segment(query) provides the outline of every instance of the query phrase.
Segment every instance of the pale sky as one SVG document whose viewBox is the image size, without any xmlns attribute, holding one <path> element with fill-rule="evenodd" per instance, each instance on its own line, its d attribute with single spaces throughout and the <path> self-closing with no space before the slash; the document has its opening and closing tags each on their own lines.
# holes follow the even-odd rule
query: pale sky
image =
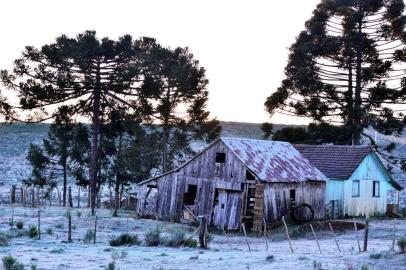
<svg viewBox="0 0 406 270">
<path fill-rule="evenodd" d="M 18 58 L 26 45 L 40 46 L 51 42 L 61 34 L 73 36 L 86 30 L 96 30 L 99 37 L 116 38 L 124 34 L 130 34 L 135 38 L 142 36 L 154 36 L 161 45 L 173 47 L 187 46 L 207 71 L 207 76 L 210 82 L 208 88 L 210 95 L 208 110 L 220 120 L 245 122 L 304 123 L 303 120 L 277 115 L 270 119 L 263 106 L 266 99 L 279 85 L 284 76 L 283 72 L 287 61 L 288 49 L 304 26 L 304 22 L 310 18 L 312 12 L 320 0 L 147 0 L 118 0 L 114 1 L 96 0 L 0 0 L 0 34 L 1 38 L 0 69 L 10 68 L 14 59 Z"/>
</svg>

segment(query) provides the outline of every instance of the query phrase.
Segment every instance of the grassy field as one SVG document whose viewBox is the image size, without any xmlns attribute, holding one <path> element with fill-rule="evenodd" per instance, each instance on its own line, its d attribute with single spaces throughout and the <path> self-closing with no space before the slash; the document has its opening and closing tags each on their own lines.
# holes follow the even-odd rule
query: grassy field
<svg viewBox="0 0 406 270">
<path fill-rule="evenodd" d="M 228 239 L 222 232 L 216 231 L 212 232 L 212 239 L 207 250 L 191 247 L 167 247 L 165 241 L 177 232 L 183 232 L 188 238 L 196 228 L 188 225 L 135 218 L 131 213 L 122 212 L 119 217 L 113 218 L 109 210 L 99 210 L 95 245 L 92 237 L 87 236 L 89 230 L 94 230 L 95 219 L 87 209 L 72 209 L 72 242 L 67 242 L 68 227 L 66 214 L 68 209 L 60 208 L 41 208 L 41 239 L 29 236 L 27 228 L 38 225 L 38 209 L 17 207 L 13 209 L 9 207 L 0 207 L 0 235 L 8 237 L 8 245 L 0 247 L 0 257 L 11 255 L 25 265 L 25 269 L 30 269 L 31 265 L 36 265 L 38 269 L 46 270 L 71 269 L 104 269 L 110 263 L 115 262 L 115 269 L 169 270 L 182 269 L 205 270 L 209 269 L 224 270 L 239 270 L 248 269 L 263 270 L 267 269 L 330 270 L 395 270 L 406 269 L 406 255 L 400 254 L 397 245 L 395 251 L 391 251 L 393 239 L 393 220 L 371 220 L 367 252 L 359 252 L 355 233 L 352 228 L 338 233 L 337 238 L 341 252 L 339 252 L 330 231 L 316 226 L 314 227 L 318 236 L 321 252 L 318 248 L 311 233 L 301 233 L 297 227 L 289 227 L 292 240 L 293 253 L 291 252 L 282 227 L 268 232 L 267 245 L 264 237 L 250 234 L 246 240 L 239 232 L 228 232 Z M 137 236 L 139 242 L 133 245 L 111 246 L 110 240 L 124 233 Z M 162 229 L 159 246 L 147 246 L 145 240 L 147 232 L 153 230 L 158 226 Z M 397 239 L 406 234 L 406 221 L 397 221 Z M 10 219 L 12 215 L 15 222 L 22 222 L 23 228 L 10 227 Z M 358 233 L 358 238 L 362 241 L 364 233 L 362 229 Z M 246 241 L 250 244 L 251 251 L 249 251 Z"/>
</svg>

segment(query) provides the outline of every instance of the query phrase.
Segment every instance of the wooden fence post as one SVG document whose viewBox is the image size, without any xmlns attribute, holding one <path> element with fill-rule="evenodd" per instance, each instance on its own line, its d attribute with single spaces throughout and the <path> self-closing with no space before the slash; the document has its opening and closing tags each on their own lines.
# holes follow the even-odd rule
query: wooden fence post
<svg viewBox="0 0 406 270">
<path fill-rule="evenodd" d="M 41 210 L 38 210 L 38 238 L 40 241 L 41 237 Z"/>
<path fill-rule="evenodd" d="M 361 248 L 360 243 L 358 236 L 357 224 L 355 220 L 355 218 L 353 222 L 354 224 L 354 228 L 357 242 L 359 250 L 359 252 L 361 252 Z"/>
<path fill-rule="evenodd" d="M 392 246 L 392 250 L 395 251 L 396 235 L 396 219 L 394 219 L 393 226 L 393 237 Z"/>
<path fill-rule="evenodd" d="M 12 205 L 12 212 L 10 222 L 10 230 L 12 230 L 14 225 L 14 208 Z"/>
<path fill-rule="evenodd" d="M 288 228 L 284 218 L 284 216 L 282 216 L 282 221 L 284 225 L 285 229 L 286 236 L 289 242 L 289 245 L 292 253 L 294 252 L 292 246 L 289 234 Z"/>
<path fill-rule="evenodd" d="M 263 218 L 264 230 L 263 234 L 264 236 L 266 247 L 267 253 L 269 249 L 267 238 L 267 227 L 265 218 Z"/>
<path fill-rule="evenodd" d="M 11 204 L 14 204 L 15 203 L 16 191 L 16 186 L 14 185 L 12 185 L 11 194 Z"/>
<path fill-rule="evenodd" d="M 206 233 L 206 217 L 204 216 L 199 216 L 199 238 L 200 248 L 207 248 Z"/>
<path fill-rule="evenodd" d="M 32 197 L 31 195 L 32 199 L 32 207 L 35 207 L 35 190 L 33 187 L 31 193 Z"/>
<path fill-rule="evenodd" d="M 22 185 L 20 190 L 21 194 L 21 203 L 24 207 L 25 206 L 24 193 L 23 187 Z"/>
<path fill-rule="evenodd" d="M 368 248 L 368 241 L 369 225 L 369 218 L 370 217 L 366 216 L 365 225 L 364 240 L 363 251 L 366 252 Z"/>
<path fill-rule="evenodd" d="M 329 226 L 334 238 L 336 244 L 339 252 L 341 253 L 341 252 L 337 239 L 332 226 L 330 222 L 329 221 Z"/>
<path fill-rule="evenodd" d="M 97 226 L 97 214 L 95 217 L 94 233 L 94 244 L 96 244 L 96 240 Z"/>
<path fill-rule="evenodd" d="M 68 242 L 72 242 L 72 227 L 71 216 L 71 212 L 72 211 L 68 210 Z"/>
<path fill-rule="evenodd" d="M 78 197 L 77 202 L 77 208 L 80 208 L 80 198 L 81 200 L 80 195 L 81 195 L 80 192 L 80 185 L 78 188 L 78 194 L 77 199 Z"/>
<path fill-rule="evenodd" d="M 71 186 L 68 187 L 69 202 L 69 207 L 72 208 L 73 208 L 73 204 L 72 191 Z"/>
<path fill-rule="evenodd" d="M 251 250 L 249 242 L 247 236 L 245 225 L 245 223 L 242 223 L 242 227 L 244 235 L 245 240 L 249 250 L 251 253 Z"/>
<path fill-rule="evenodd" d="M 232 248 L 229 236 L 227 234 L 224 228 L 222 228 L 222 230 L 227 239 L 228 244 L 231 250 L 231 248 Z"/>
<path fill-rule="evenodd" d="M 59 190 L 60 189 L 57 189 L 58 201 L 59 206 L 60 208 L 62 204 L 61 199 L 61 194 Z"/>
<path fill-rule="evenodd" d="M 41 203 L 40 200 L 40 192 L 39 188 L 37 188 L 36 199 L 37 197 L 37 203 L 39 207 Z"/>
<path fill-rule="evenodd" d="M 321 250 L 318 240 L 317 236 L 316 235 L 315 231 L 311 223 L 309 224 L 314 237 L 318 247 L 320 254 L 322 253 Z"/>
</svg>

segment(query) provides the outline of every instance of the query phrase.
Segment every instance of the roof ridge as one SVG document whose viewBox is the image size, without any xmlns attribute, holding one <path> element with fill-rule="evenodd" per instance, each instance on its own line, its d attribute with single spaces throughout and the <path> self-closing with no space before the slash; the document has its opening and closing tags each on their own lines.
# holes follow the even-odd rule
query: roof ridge
<svg viewBox="0 0 406 270">
<path fill-rule="evenodd" d="M 276 143 L 280 143 L 294 145 L 290 143 L 285 141 L 276 141 L 272 140 L 258 139 L 249 138 L 239 137 L 231 137 L 224 136 L 220 137 L 221 140 L 225 139 L 230 140 L 237 140 L 256 141 L 263 142 Z"/>
<path fill-rule="evenodd" d="M 294 144 L 292 145 L 296 146 L 313 147 L 333 147 L 350 148 L 372 148 L 372 146 L 370 145 L 346 145 L 328 144 Z"/>
</svg>

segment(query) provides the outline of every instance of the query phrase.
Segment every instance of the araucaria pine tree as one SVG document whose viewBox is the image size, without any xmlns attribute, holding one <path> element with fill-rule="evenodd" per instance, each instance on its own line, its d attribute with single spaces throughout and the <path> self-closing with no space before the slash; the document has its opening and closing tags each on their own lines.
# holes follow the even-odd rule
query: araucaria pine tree
<svg viewBox="0 0 406 270">
<path fill-rule="evenodd" d="M 300 33 L 295 43 L 291 46 L 288 64 L 285 69 L 286 78 L 276 92 L 269 97 L 265 104 L 269 113 L 282 113 L 290 115 L 308 117 L 317 122 L 326 122 L 340 124 L 348 128 L 351 133 L 349 143 L 359 144 L 363 128 L 371 126 L 386 134 L 402 131 L 406 121 L 404 114 L 406 101 L 406 79 L 405 75 L 406 47 L 406 35 L 405 31 L 406 18 L 403 14 L 405 6 L 403 0 L 323 0 L 314 11 L 311 19 L 305 23 L 306 30 Z"/>
<path fill-rule="evenodd" d="M 41 188 L 46 188 L 50 191 L 58 186 L 59 182 L 62 182 L 63 189 L 62 194 L 62 204 L 65 208 L 67 200 L 67 189 L 68 179 L 74 180 L 78 185 L 85 185 L 87 178 L 85 175 L 88 164 L 90 151 L 89 131 L 85 125 L 80 123 L 74 123 L 66 112 L 67 107 L 63 106 L 59 109 L 58 115 L 55 120 L 50 126 L 47 138 L 43 140 L 42 145 L 32 144 L 30 146 L 27 158 L 32 167 L 31 177 L 23 181 L 27 185 L 37 186 Z"/>
<path fill-rule="evenodd" d="M 102 104 L 109 106 L 107 99 L 112 99 L 116 102 L 130 111 L 139 109 L 139 99 L 142 82 L 134 57 L 135 51 L 133 39 L 128 35 L 121 37 L 116 41 L 105 38 L 99 40 L 94 31 L 87 31 L 72 38 L 63 35 L 57 38 L 55 43 L 43 46 L 39 49 L 27 46 L 21 58 L 16 60 L 14 68 L 11 72 L 5 70 L 1 71 L 1 80 L 5 86 L 16 91 L 20 99 L 19 109 L 29 111 L 31 116 L 43 120 L 56 117 L 57 113 L 51 110 L 63 104 L 69 104 L 69 115 L 85 117 L 91 121 L 91 154 L 89 175 L 91 188 L 91 199 L 92 213 L 95 213 L 96 192 L 98 175 L 99 134 L 102 111 Z M 2 108 L 7 112 L 7 108 L 3 104 Z"/>
<path fill-rule="evenodd" d="M 144 39 L 144 44 L 148 45 L 150 54 L 145 57 L 140 57 L 146 78 L 144 86 L 153 97 L 151 104 L 156 104 L 152 109 L 152 117 L 154 121 L 160 128 L 158 130 L 161 135 L 162 163 L 162 173 L 172 169 L 175 164 L 181 162 L 194 153 L 191 145 L 192 141 L 204 141 L 209 142 L 219 136 L 221 132 L 221 128 L 218 120 L 211 118 L 207 108 L 208 94 L 207 87 L 208 81 L 205 75 L 205 69 L 199 65 L 199 61 L 195 59 L 192 53 L 190 53 L 188 48 L 166 48 L 156 43 L 154 39 Z"/>
</svg>

